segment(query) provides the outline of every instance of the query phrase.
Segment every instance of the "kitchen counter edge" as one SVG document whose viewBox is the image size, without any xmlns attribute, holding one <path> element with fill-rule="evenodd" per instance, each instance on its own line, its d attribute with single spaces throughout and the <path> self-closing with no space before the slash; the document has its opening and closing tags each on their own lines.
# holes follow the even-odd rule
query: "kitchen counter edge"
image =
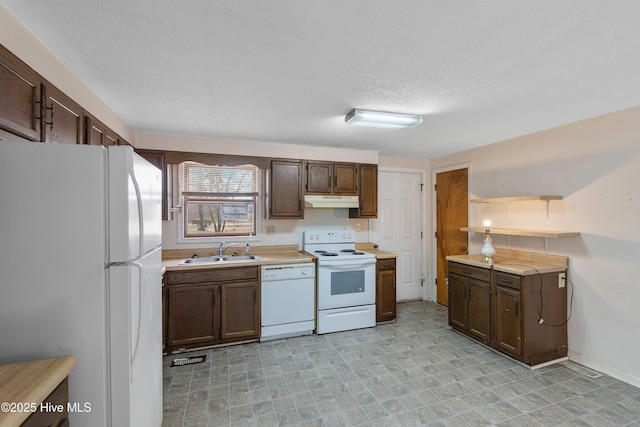
<svg viewBox="0 0 640 427">
<path fill-rule="evenodd" d="M 77 363 L 74 356 L 63 356 L 61 357 L 51 358 L 0 365 L 0 402 L 16 403 L 20 404 L 25 403 L 40 405 L 70 373 Z M 0 426 L 18 426 L 30 416 L 32 412 L 9 412 L 1 411 L 0 416 Z"/>
<path fill-rule="evenodd" d="M 559 262 L 557 263 L 551 263 L 541 262 L 537 260 L 520 258 L 497 254 L 494 258 L 495 262 L 492 264 L 482 262 L 483 255 L 479 254 L 471 254 L 467 255 L 451 255 L 446 257 L 446 260 L 460 263 L 472 266 L 484 268 L 502 272 L 525 276 L 545 273 L 562 272 L 567 269 L 566 263 Z"/>
<path fill-rule="evenodd" d="M 222 262 L 209 264 L 191 265 L 178 265 L 183 258 L 168 258 L 162 260 L 162 265 L 167 271 L 180 271 L 204 269 L 226 268 L 281 264 L 291 264 L 312 262 L 318 258 L 302 251 L 292 251 L 288 252 L 266 253 L 253 253 L 261 258 L 254 261 L 230 262 Z"/>
</svg>

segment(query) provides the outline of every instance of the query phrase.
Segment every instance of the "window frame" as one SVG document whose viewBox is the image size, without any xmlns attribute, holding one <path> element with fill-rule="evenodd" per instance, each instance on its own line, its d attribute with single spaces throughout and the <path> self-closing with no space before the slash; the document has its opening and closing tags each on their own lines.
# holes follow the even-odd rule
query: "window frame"
<svg viewBox="0 0 640 427">
<path fill-rule="evenodd" d="M 248 165 L 256 168 L 256 193 L 222 193 L 188 192 L 184 192 L 184 176 L 185 162 L 181 162 L 177 168 L 177 182 L 178 198 L 181 208 L 177 217 L 178 229 L 177 243 L 219 243 L 223 241 L 252 241 L 258 239 L 261 222 L 261 217 L 258 213 L 264 197 L 262 183 L 264 173 L 262 169 L 254 165 Z M 202 198 L 204 196 L 214 194 L 220 197 L 225 196 L 244 196 L 253 198 L 253 205 L 254 229 L 253 233 L 233 233 L 218 235 L 207 235 L 187 236 L 187 223 L 188 217 L 187 206 L 189 201 L 194 201 L 201 199 L 208 201 L 214 199 Z M 225 202 L 232 203 L 243 202 L 239 200 L 224 199 Z"/>
</svg>

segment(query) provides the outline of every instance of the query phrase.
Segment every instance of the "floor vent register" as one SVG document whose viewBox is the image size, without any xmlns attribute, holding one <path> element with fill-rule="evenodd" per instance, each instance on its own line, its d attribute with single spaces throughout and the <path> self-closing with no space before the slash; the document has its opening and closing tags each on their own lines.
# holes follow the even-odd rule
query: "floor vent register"
<svg viewBox="0 0 640 427">
<path fill-rule="evenodd" d="M 197 356 L 182 358 L 174 358 L 171 364 L 170 367 L 175 367 L 191 365 L 201 363 L 205 361 L 206 359 L 206 355 L 200 355 L 202 356 Z"/>
</svg>

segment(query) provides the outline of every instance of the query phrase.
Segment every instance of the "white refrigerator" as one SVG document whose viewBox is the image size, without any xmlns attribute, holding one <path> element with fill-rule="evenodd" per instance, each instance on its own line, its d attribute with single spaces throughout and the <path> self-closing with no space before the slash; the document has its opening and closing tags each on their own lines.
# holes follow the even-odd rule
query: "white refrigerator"
<svg viewBox="0 0 640 427">
<path fill-rule="evenodd" d="M 69 378 L 69 400 L 76 412 L 68 413 L 71 426 L 160 427 L 162 419 L 162 393 L 161 172 L 127 147 L 78 146 L 47 143 L 0 141 L 0 364 L 67 355 L 75 356 L 77 363 Z"/>
</svg>

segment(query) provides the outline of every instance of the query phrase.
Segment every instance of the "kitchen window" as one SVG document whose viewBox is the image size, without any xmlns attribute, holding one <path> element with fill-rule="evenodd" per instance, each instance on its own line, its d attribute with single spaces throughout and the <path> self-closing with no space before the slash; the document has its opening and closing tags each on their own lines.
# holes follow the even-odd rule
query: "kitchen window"
<svg viewBox="0 0 640 427">
<path fill-rule="evenodd" d="M 182 184 L 181 188 L 183 201 L 182 217 L 183 221 L 183 238 L 192 238 L 225 237 L 234 236 L 256 236 L 256 208 L 258 196 L 258 183 L 259 169 L 254 165 L 231 166 L 214 166 L 193 162 L 183 162 L 182 167 Z"/>
</svg>

